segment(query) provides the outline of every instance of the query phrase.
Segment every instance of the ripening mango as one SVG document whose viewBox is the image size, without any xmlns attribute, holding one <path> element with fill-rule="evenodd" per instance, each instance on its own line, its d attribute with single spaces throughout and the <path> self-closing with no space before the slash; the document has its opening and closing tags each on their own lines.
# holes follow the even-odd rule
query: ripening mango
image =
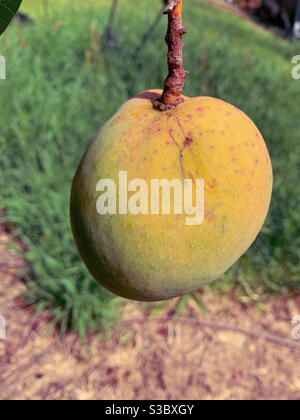
<svg viewBox="0 0 300 420">
<path fill-rule="evenodd" d="M 73 233 L 80 253 L 90 272 L 99 283 L 111 291 L 126 298 L 144 301 L 154 301 L 168 299 L 194 290 L 216 279 L 232 266 L 250 246 L 258 235 L 265 220 L 270 203 L 273 177 L 270 158 L 263 138 L 256 126 L 242 111 L 224 101 L 210 97 L 184 98 L 182 102 L 172 109 L 161 111 L 152 106 L 161 97 L 162 91 L 153 90 L 144 92 L 126 102 L 103 127 L 99 135 L 90 145 L 78 168 L 73 184 L 71 198 L 71 220 Z M 150 188 L 163 180 L 170 182 L 171 188 L 159 188 L 159 195 Z M 188 201 L 186 191 L 192 186 L 193 199 Z M 120 173 L 126 174 L 126 178 L 120 178 Z M 153 201 L 159 198 L 158 205 Z"/>
</svg>

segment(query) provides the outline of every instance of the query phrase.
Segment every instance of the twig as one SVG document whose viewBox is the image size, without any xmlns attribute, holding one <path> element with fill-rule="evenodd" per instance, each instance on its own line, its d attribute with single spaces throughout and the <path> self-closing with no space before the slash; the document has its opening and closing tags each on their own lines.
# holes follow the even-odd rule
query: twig
<svg viewBox="0 0 300 420">
<path fill-rule="evenodd" d="M 126 324 L 131 324 L 149 322 L 177 322 L 181 322 L 193 325 L 197 327 L 205 327 L 213 329 L 233 332 L 238 334 L 242 334 L 252 338 L 258 339 L 262 339 L 266 341 L 271 342 L 277 345 L 293 349 L 300 350 L 300 343 L 297 343 L 276 335 L 261 332 L 257 332 L 248 330 L 233 326 L 222 325 L 217 323 L 197 320 L 185 318 L 185 319 L 179 317 L 177 318 L 165 317 L 167 318 L 161 318 L 141 319 L 137 318 L 122 321 Z"/>
<path fill-rule="evenodd" d="M 144 47 L 151 38 L 152 35 L 155 29 L 158 25 L 162 17 L 167 5 L 168 1 L 169 0 L 162 0 L 163 6 L 161 10 L 158 13 L 148 29 L 143 36 L 141 41 L 139 45 L 136 48 L 134 55 L 136 57 Z"/>
<path fill-rule="evenodd" d="M 105 31 L 105 35 L 106 41 L 107 41 L 109 46 L 112 46 L 116 44 L 117 40 L 117 38 L 113 30 L 113 26 L 115 18 L 117 8 L 119 0 L 112 0 L 112 4 L 111 6 L 109 18 L 107 26 Z"/>
<path fill-rule="evenodd" d="M 154 20 L 151 24 L 148 29 L 144 34 L 140 43 L 136 48 L 136 49 L 133 55 L 135 56 L 135 57 L 139 55 L 139 54 L 148 42 L 150 40 L 155 28 L 157 27 L 162 17 L 163 13 L 163 11 L 166 8 L 162 8 L 164 9 L 159 11 Z"/>
</svg>

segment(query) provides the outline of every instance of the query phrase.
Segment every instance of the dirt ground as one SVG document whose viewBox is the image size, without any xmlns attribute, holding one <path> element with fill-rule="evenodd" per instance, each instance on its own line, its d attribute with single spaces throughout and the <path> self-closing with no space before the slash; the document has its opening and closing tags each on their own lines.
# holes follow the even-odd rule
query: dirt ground
<svg viewBox="0 0 300 420">
<path fill-rule="evenodd" d="M 291 339 L 291 318 L 300 312 L 300 296 L 266 303 L 262 311 L 241 305 L 228 296 L 218 297 L 208 294 L 201 296 L 210 313 L 206 318 L 197 306 L 190 302 L 184 315 L 175 319 L 168 319 L 169 313 L 159 314 L 160 318 L 149 319 L 146 310 L 136 303 L 125 303 L 122 308 L 124 326 L 115 330 L 111 338 L 104 340 L 92 334 L 83 345 L 75 334 L 69 334 L 63 342 L 56 331 L 48 325 L 45 317 L 34 318 L 31 311 L 24 308 L 22 294 L 24 286 L 17 276 L 24 262 L 6 248 L 8 236 L 3 230 L 0 234 L 0 314 L 6 318 L 6 340 L 0 340 L 0 400 L 34 400 L 155 399 L 231 400 L 240 399 L 300 399 L 300 343 Z M 280 345 L 274 342 L 273 337 L 265 336 L 257 338 L 255 334 L 274 334 L 285 339 Z M 231 330 L 233 326 L 247 331 Z"/>
</svg>

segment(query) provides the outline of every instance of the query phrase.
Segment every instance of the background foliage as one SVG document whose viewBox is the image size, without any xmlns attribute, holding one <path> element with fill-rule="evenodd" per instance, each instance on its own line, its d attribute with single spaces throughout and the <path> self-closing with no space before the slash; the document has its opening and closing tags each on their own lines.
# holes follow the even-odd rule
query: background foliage
<svg viewBox="0 0 300 420">
<path fill-rule="evenodd" d="M 137 56 L 136 51 L 145 30 L 161 6 L 161 0 L 151 0 L 151 9 L 148 2 L 120 0 L 115 25 L 118 42 L 114 48 L 108 48 L 102 36 L 109 16 L 110 0 L 69 1 L 23 0 L 23 9 L 34 19 L 34 23 L 20 28 L 15 22 L 0 39 L 0 53 L 7 58 L 7 80 L 0 83 L 0 197 L 6 220 L 13 221 L 17 226 L 16 234 L 24 240 L 30 250 L 25 254 L 32 271 L 30 278 L 26 280 L 28 301 L 39 309 L 48 308 L 64 331 L 68 326 L 79 330 L 83 336 L 86 328 L 97 329 L 106 325 L 117 315 L 116 304 L 119 300 L 97 285 L 87 272 L 78 255 L 69 226 L 69 197 L 72 178 L 86 145 L 91 141 L 105 121 L 130 97 L 148 88 L 161 87 L 166 74 L 166 50 L 163 43 L 167 20 L 162 20 L 152 35 L 152 39 Z M 274 193 L 269 217 L 256 243 L 240 261 L 221 279 L 212 286 L 217 291 L 235 290 L 236 297 L 244 302 L 259 301 L 271 293 L 285 293 L 300 288 L 300 173 L 300 125 L 298 100 L 300 96 L 300 82 L 291 78 L 291 58 L 299 52 L 299 45 L 286 43 L 244 21 L 193 0 L 185 0 L 184 20 L 189 33 L 185 38 L 185 66 L 190 72 L 184 93 L 191 96 L 208 95 L 220 97 L 243 109 L 256 123 L 264 135 L 272 158 L 275 178 Z"/>
</svg>

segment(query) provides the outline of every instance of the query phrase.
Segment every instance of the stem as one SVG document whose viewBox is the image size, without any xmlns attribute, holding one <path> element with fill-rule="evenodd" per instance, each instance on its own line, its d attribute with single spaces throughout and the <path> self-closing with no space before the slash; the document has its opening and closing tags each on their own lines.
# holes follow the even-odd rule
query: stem
<svg viewBox="0 0 300 420">
<path fill-rule="evenodd" d="M 147 30 L 144 34 L 140 43 L 137 47 L 135 52 L 134 56 L 138 56 L 141 51 L 142 51 L 146 44 L 150 39 L 155 29 L 158 25 L 162 17 L 162 10 L 160 10 L 154 20 L 151 24 Z"/>
<path fill-rule="evenodd" d="M 114 20 L 117 7 L 118 3 L 118 0 L 113 0 L 112 2 L 109 18 L 108 28 L 112 28 Z"/>
<path fill-rule="evenodd" d="M 164 90 L 161 98 L 155 102 L 155 107 L 162 111 L 173 109 L 184 100 L 181 96 L 183 90 L 185 78 L 188 74 L 183 67 L 183 47 L 182 36 L 187 32 L 183 26 L 182 15 L 182 0 L 168 0 L 167 5 L 164 11 L 164 14 L 168 14 L 168 28 L 165 40 L 168 46 L 168 65 L 169 73 L 164 85 Z"/>
<path fill-rule="evenodd" d="M 112 0 L 112 2 L 109 17 L 107 26 L 105 31 L 105 35 L 106 41 L 110 47 L 114 46 L 116 44 L 117 40 L 117 38 L 113 30 L 113 26 L 115 18 L 117 8 L 119 0 Z"/>
</svg>

